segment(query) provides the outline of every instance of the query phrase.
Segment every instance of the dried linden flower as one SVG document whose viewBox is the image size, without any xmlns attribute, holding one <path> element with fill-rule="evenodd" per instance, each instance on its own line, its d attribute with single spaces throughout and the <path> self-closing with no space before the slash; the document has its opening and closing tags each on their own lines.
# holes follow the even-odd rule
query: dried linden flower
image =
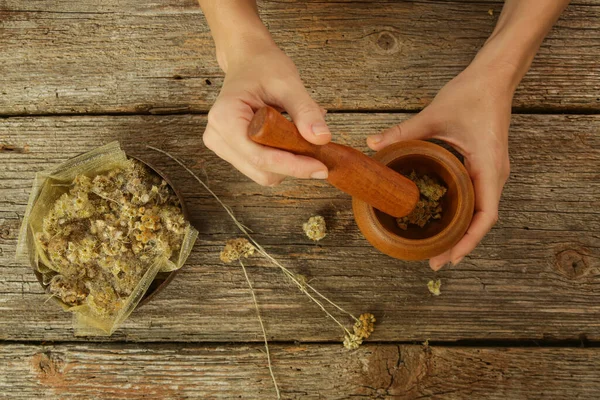
<svg viewBox="0 0 600 400">
<path fill-rule="evenodd" d="M 225 246 L 220 254 L 220 258 L 222 262 L 228 263 L 234 261 L 240 260 L 242 257 L 247 258 L 255 253 L 255 248 L 247 239 L 243 238 L 236 239 L 232 239 L 227 241 Z"/>
<path fill-rule="evenodd" d="M 308 238 L 314 241 L 318 241 L 322 239 L 326 236 L 326 224 L 324 218 L 321 216 L 314 216 L 309 218 L 307 222 L 303 224 L 303 229 L 305 233 Z"/>
<path fill-rule="evenodd" d="M 402 217 L 397 219 L 397 225 L 403 230 L 407 230 L 409 225 L 416 225 L 422 228 L 431 220 L 441 219 L 442 208 L 440 202 L 441 198 L 445 195 L 447 189 L 428 176 L 427 175 L 419 176 L 413 170 L 408 178 L 415 182 L 420 192 L 420 199 L 415 208 L 408 216 Z"/>
<path fill-rule="evenodd" d="M 49 292 L 71 306 L 86 304 L 99 316 L 110 316 L 120 309 L 151 265 L 160 257 L 172 258 L 181 247 L 187 225 L 177 198 L 165 181 L 151 172 L 141 162 L 129 160 L 123 168 L 116 168 L 103 174 L 91 177 L 80 175 L 74 179 L 69 190 L 58 198 L 42 222 L 42 230 L 36 237 L 51 263 L 50 267 L 58 273 L 52 279 L 48 287 Z"/>
<path fill-rule="evenodd" d="M 437 281 L 430 280 L 427 285 L 428 289 L 433 295 L 438 296 L 441 294 L 440 288 L 442 283 L 440 279 L 436 280 Z"/>
</svg>

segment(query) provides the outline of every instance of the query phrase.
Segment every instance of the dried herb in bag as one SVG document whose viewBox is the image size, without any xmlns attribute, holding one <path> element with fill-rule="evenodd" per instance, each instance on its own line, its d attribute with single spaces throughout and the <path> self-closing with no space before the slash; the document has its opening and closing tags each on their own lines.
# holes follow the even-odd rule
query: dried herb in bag
<svg viewBox="0 0 600 400">
<path fill-rule="evenodd" d="M 172 271 L 181 267 L 189 254 L 198 233 L 185 219 L 177 197 L 165 181 L 139 161 L 128 159 L 117 143 L 114 142 L 68 161 L 55 170 L 37 173 L 20 234 L 18 246 L 18 257 L 29 261 L 42 276 L 47 291 L 67 310 L 73 312 L 76 333 L 90 335 L 111 335 L 135 308 L 158 273 Z"/>
</svg>

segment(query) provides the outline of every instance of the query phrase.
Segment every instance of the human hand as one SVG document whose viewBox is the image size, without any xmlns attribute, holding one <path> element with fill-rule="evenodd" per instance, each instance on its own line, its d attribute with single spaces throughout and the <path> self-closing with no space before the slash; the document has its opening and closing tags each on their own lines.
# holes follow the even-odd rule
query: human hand
<svg viewBox="0 0 600 400">
<path fill-rule="evenodd" d="M 498 220 L 498 207 L 503 187 L 509 175 L 508 135 L 514 86 L 505 84 L 495 69 L 474 63 L 443 87 L 428 107 L 413 117 L 385 131 L 381 134 L 368 137 L 367 144 L 374 150 L 379 150 L 395 142 L 416 139 L 442 139 L 454 147 L 465 157 L 465 166 L 474 184 L 475 196 L 475 214 L 465 236 L 451 249 L 429 260 L 432 269 L 438 270 L 450 261 L 454 266 L 475 248 Z"/>
<path fill-rule="evenodd" d="M 268 105 L 288 112 L 303 137 L 311 143 L 322 145 L 330 141 L 331 135 L 324 119 L 325 110 L 321 109 L 311 98 L 305 88 L 294 64 L 274 43 L 262 41 L 254 43 L 246 43 L 242 51 L 236 51 L 234 56 L 228 58 L 226 63 L 220 63 L 226 70 L 226 77 L 221 91 L 208 116 L 208 124 L 203 136 L 203 141 L 207 147 L 257 183 L 267 186 L 279 184 L 286 176 L 301 178 L 326 179 L 328 175 L 327 167 L 315 159 L 256 144 L 248 136 L 248 127 L 255 111 L 263 106 Z"/>
</svg>

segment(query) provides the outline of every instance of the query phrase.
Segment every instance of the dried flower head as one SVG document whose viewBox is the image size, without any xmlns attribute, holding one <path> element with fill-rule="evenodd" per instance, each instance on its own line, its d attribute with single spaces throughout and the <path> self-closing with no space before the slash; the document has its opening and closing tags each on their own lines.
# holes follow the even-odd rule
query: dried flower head
<svg viewBox="0 0 600 400">
<path fill-rule="evenodd" d="M 325 219 L 321 216 L 314 216 L 309 218 L 307 222 L 303 224 L 303 229 L 305 233 L 308 238 L 314 241 L 318 241 L 322 239 L 326 236 L 326 226 Z"/>
<path fill-rule="evenodd" d="M 354 326 L 354 334 L 364 339 L 368 338 L 374 330 L 374 325 L 376 320 L 373 314 L 368 313 L 364 313 L 359 316 L 359 321 L 356 322 Z"/>
<path fill-rule="evenodd" d="M 234 261 L 240 260 L 242 257 L 247 258 L 255 253 L 255 248 L 247 239 L 243 238 L 236 239 L 227 240 L 226 244 L 220 254 L 220 258 L 222 262 L 228 263 Z"/>
<path fill-rule="evenodd" d="M 441 293 L 440 289 L 442 283 L 440 279 L 436 280 L 437 281 L 430 280 L 427 285 L 429 291 L 435 296 L 439 296 Z"/>
<path fill-rule="evenodd" d="M 78 175 L 73 181 L 68 192 L 61 195 L 43 219 L 42 230 L 35 236 L 51 263 L 50 268 L 57 272 L 48 286 L 48 291 L 70 306 L 85 304 L 97 315 L 109 316 L 117 312 L 131 294 L 145 273 L 158 257 L 172 258 L 182 244 L 187 225 L 177 198 L 164 180 L 152 173 L 141 162 L 130 160 L 124 166 L 93 177 Z"/>
<path fill-rule="evenodd" d="M 363 338 L 357 335 L 350 333 L 349 333 L 345 336 L 343 344 L 346 349 L 350 350 L 354 350 L 358 348 L 362 343 L 363 342 Z"/>
<path fill-rule="evenodd" d="M 82 280 L 71 280 L 65 279 L 65 277 L 61 275 L 55 275 L 51 280 L 49 284 L 49 292 L 62 299 L 66 304 L 78 305 L 82 304 L 89 292 L 85 286 Z"/>
<path fill-rule="evenodd" d="M 374 330 L 374 325 L 376 320 L 373 314 L 368 313 L 360 314 L 358 321 L 356 321 L 354 327 L 353 326 L 354 333 L 347 332 L 344 338 L 343 344 L 346 349 L 353 350 L 357 348 L 362 344 L 364 339 L 368 339 Z"/>
</svg>

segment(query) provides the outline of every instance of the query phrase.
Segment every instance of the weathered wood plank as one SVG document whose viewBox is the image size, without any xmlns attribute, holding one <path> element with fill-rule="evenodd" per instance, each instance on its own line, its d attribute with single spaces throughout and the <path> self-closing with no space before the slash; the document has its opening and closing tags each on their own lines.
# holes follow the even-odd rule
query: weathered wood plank
<svg viewBox="0 0 600 400">
<path fill-rule="evenodd" d="M 313 280 L 315 287 L 356 315 L 369 310 L 380 320 L 373 339 L 382 341 L 484 339 L 600 339 L 600 134 L 600 116 L 515 115 L 511 138 L 512 175 L 501 203 L 500 222 L 471 256 L 458 266 L 435 274 L 423 263 L 401 262 L 380 254 L 363 239 L 352 218 L 350 198 L 321 182 L 289 181 L 274 189 L 255 185 L 204 148 L 199 137 L 205 124 L 205 116 L 178 116 L 68 117 L 21 118 L 0 119 L 1 142 L 21 147 L 28 143 L 30 153 L 0 152 L 0 338 L 19 340 L 62 340 L 72 337 L 70 316 L 55 308 L 43 306 L 46 299 L 29 268 L 13 263 L 19 220 L 23 215 L 34 173 L 114 139 L 120 139 L 129 150 L 161 166 L 182 189 L 192 211 L 192 219 L 202 233 L 188 263 L 179 275 L 157 299 L 132 315 L 129 321 L 110 340 L 159 341 L 261 341 L 261 337 L 251 299 L 239 266 L 221 265 L 217 255 L 225 240 L 240 235 L 223 210 L 179 167 L 142 146 L 147 142 L 176 154 L 202 176 L 207 175 L 212 188 L 256 234 L 256 238 L 289 267 Z M 339 340 L 340 331 L 311 303 L 261 258 L 247 261 L 270 337 L 277 340 Z M 409 116 L 404 114 L 331 114 L 327 117 L 339 141 L 366 151 L 364 137 Z M 326 216 L 331 234 L 318 245 L 310 244 L 301 231 L 301 224 L 316 212 Z M 442 296 L 432 297 L 425 283 L 436 276 L 443 280 Z"/>
<path fill-rule="evenodd" d="M 56 2 L 5 0 L 0 10 L 0 114 L 14 115 L 60 113 L 130 113 L 207 112 L 217 95 L 224 78 L 214 59 L 214 48 L 205 21 L 195 0 L 175 0 L 160 2 L 112 0 L 99 3 L 91 0 Z M 417 110 L 428 104 L 440 88 L 467 65 L 492 30 L 500 9 L 500 3 L 470 2 L 393 2 L 261 1 L 262 13 L 276 40 L 297 64 L 309 90 L 317 101 L 329 109 L 391 109 Z M 596 0 L 587 5 L 571 5 L 546 41 L 516 96 L 514 106 L 524 109 L 581 110 L 600 110 L 600 75 L 597 62 L 600 57 L 600 9 Z M 490 7 L 497 10 L 493 17 L 488 14 Z"/>
<path fill-rule="evenodd" d="M 274 368 L 284 399 L 378 399 L 442 398 L 447 399 L 481 398 L 490 399 L 597 399 L 600 393 L 600 350 L 571 348 L 476 348 L 405 345 L 367 345 L 352 353 L 334 345 L 271 345 Z M 133 345 L 37 345 L 3 344 L 0 349 L 0 390 L 11 399 L 27 399 L 43 396 L 48 399 L 111 397 L 115 399 L 159 398 L 163 399 L 228 398 L 261 399 L 274 398 L 272 382 L 265 364 L 265 357 L 259 346 L 233 345 L 212 346 L 147 344 L 143 348 Z"/>
</svg>

